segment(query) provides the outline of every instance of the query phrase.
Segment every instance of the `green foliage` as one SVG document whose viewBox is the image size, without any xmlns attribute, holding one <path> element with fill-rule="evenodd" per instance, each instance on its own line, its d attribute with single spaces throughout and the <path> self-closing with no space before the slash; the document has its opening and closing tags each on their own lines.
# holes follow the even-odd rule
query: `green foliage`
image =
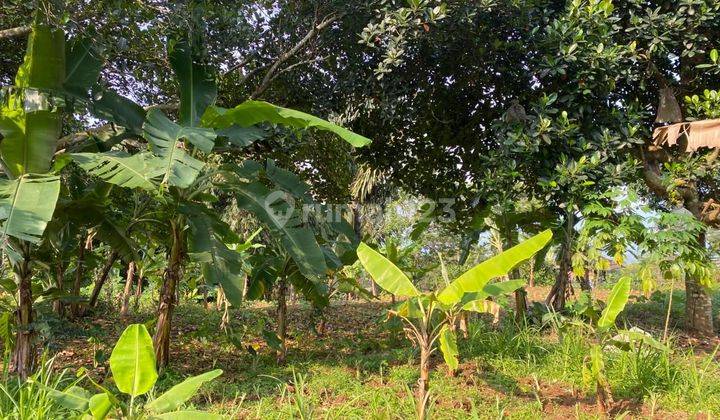
<svg viewBox="0 0 720 420">
<path fill-rule="evenodd" d="M 400 297 L 413 297 L 421 295 L 407 276 L 394 264 L 366 244 L 361 243 L 357 250 L 359 260 L 378 285 L 393 295 Z"/>
<path fill-rule="evenodd" d="M 167 185 L 182 188 L 188 188 L 195 180 L 205 164 L 189 154 L 180 146 L 181 140 L 186 139 L 199 150 L 208 153 L 213 149 L 215 135 L 213 131 L 208 129 L 187 127 L 181 126 L 170 121 L 161 111 L 154 109 L 148 112 L 147 119 L 143 127 L 145 137 L 151 144 L 153 153 L 160 159 L 157 166 L 157 170 L 150 173 L 152 177 L 159 177 L 161 185 Z"/>
<path fill-rule="evenodd" d="M 457 337 L 454 331 L 457 320 L 464 310 L 484 311 L 485 299 L 490 296 L 496 297 L 504 293 L 513 291 L 524 284 L 524 281 L 513 280 L 492 285 L 487 285 L 490 280 L 508 273 L 516 264 L 531 257 L 548 243 L 553 236 L 549 230 L 536 235 L 474 267 L 450 283 L 439 292 L 420 293 L 409 279 L 390 259 L 397 259 L 397 249 L 391 246 L 387 251 L 388 259 L 362 242 L 358 247 L 357 252 L 360 262 L 380 287 L 396 296 L 409 297 L 390 313 L 401 318 L 407 326 L 406 330 L 421 349 L 421 377 L 417 394 L 417 412 L 420 417 L 426 412 L 428 401 L 429 360 L 422 360 L 433 352 L 436 341 L 451 372 L 457 369 L 459 363 Z M 442 277 L 449 282 L 441 256 Z"/>
<path fill-rule="evenodd" d="M 334 133 L 355 147 L 361 147 L 371 143 L 371 140 L 340 126 L 303 112 L 277 106 L 261 101 L 248 100 L 232 109 L 227 109 L 216 107 L 209 107 L 202 118 L 202 124 L 207 127 L 212 127 L 223 129 L 236 125 L 240 127 L 249 127 L 262 122 L 267 122 L 284 125 L 298 129 L 316 128 Z"/>
<path fill-rule="evenodd" d="M 141 324 L 136 324 L 128 327 L 119 338 L 114 348 L 109 360 L 114 380 L 119 390 L 134 397 L 147 393 L 154 385 L 157 379 L 157 372 L 155 368 L 155 358 L 152 340 L 145 326 Z"/>
<path fill-rule="evenodd" d="M 186 401 L 196 394 L 200 387 L 205 383 L 213 380 L 222 374 L 222 370 L 217 369 L 203 374 L 186 379 L 181 383 L 176 385 L 157 398 L 148 403 L 145 408 L 151 412 L 158 413 L 165 413 L 177 410 Z"/>
<path fill-rule="evenodd" d="M 236 244 L 240 242 L 239 238 L 214 214 L 204 206 L 186 206 L 183 211 L 188 217 L 188 222 L 190 226 L 189 239 L 189 255 L 191 260 L 200 263 L 202 275 L 207 283 L 211 285 L 221 285 L 227 297 L 231 304 L 238 306 L 243 298 L 243 283 L 245 272 L 242 263 L 242 253 L 252 245 L 248 243 L 242 244 L 241 249 L 230 249 L 227 244 Z"/>
<path fill-rule="evenodd" d="M 139 188 L 147 190 L 152 190 L 156 188 L 154 183 L 153 175 L 157 170 L 152 167 L 159 167 L 159 162 L 153 159 L 149 153 L 140 153 L 132 155 L 122 151 L 110 151 L 103 153 L 74 153 L 69 155 L 80 167 L 91 175 L 96 176 L 102 179 L 106 182 L 126 188 Z"/>
<path fill-rule="evenodd" d="M 457 336 L 455 331 L 453 331 L 449 325 L 445 324 L 441 329 L 439 336 L 439 346 L 445 362 L 451 372 L 455 371 L 458 367 L 459 363 L 458 357 L 459 355 L 457 343 Z"/>
<path fill-rule="evenodd" d="M 629 297 L 631 286 L 631 278 L 627 277 L 623 277 L 617 281 L 608 297 L 605 308 L 602 312 L 597 324 L 600 329 L 608 329 L 615 326 L 615 321 L 620 312 L 624 309 Z"/>
<path fill-rule="evenodd" d="M 506 274 L 518 263 L 531 257 L 548 243 L 552 237 L 552 232 L 547 230 L 477 265 L 465 273 L 454 280 L 444 289 L 437 296 L 438 300 L 445 305 L 453 305 L 461 301 L 463 297 L 466 293 L 475 292 L 482 290 L 486 283 L 492 279 Z"/>
<path fill-rule="evenodd" d="M 199 125 L 202 114 L 215 101 L 217 94 L 217 86 L 212 73 L 207 66 L 196 63 L 196 57 L 188 40 L 184 39 L 169 43 L 168 59 L 179 83 L 180 109 L 179 122 L 182 126 L 195 127 Z"/>
<path fill-rule="evenodd" d="M 51 219 L 60 188 L 60 182 L 59 177 L 52 175 L 37 175 L 27 174 L 13 180 L 0 180 L 0 207 L 2 211 L 2 221 L 1 234 L 6 241 L 8 236 L 35 243 L 40 242 L 43 233 L 47 224 Z"/>
<path fill-rule="evenodd" d="M 155 365 L 155 357 L 151 338 L 145 326 L 141 324 L 134 324 L 127 327 L 116 343 L 110 358 L 110 367 L 114 382 L 119 391 L 130 396 L 130 401 L 127 405 L 107 389 L 88 379 L 101 392 L 93 395 L 75 384 L 61 391 L 49 388 L 50 396 L 61 406 L 80 413 L 89 413 L 96 419 L 104 419 L 113 414 L 115 409 L 121 409 L 124 418 L 148 415 L 159 417 L 175 415 L 180 418 L 211 418 L 216 419 L 221 417 L 213 414 L 196 411 L 178 411 L 184 403 L 194 396 L 202 385 L 222 375 L 222 370 L 215 370 L 189 378 L 171 388 L 160 396 L 147 402 L 143 407 L 144 413 L 136 413 L 135 398 L 149 392 L 155 385 L 158 377 Z"/>
<path fill-rule="evenodd" d="M 25 60 L 18 70 L 15 82 L 15 87 L 4 100 L 0 114 L 0 132 L 4 137 L 0 147 L 0 155 L 11 177 L 16 177 L 25 174 L 41 174 L 49 171 L 51 160 L 54 154 L 57 141 L 61 133 L 61 120 L 59 106 L 51 96 L 50 90 L 60 89 L 65 78 L 65 41 L 64 32 L 41 23 L 41 11 L 37 17 L 38 21 L 34 26 L 29 38 Z"/>
</svg>

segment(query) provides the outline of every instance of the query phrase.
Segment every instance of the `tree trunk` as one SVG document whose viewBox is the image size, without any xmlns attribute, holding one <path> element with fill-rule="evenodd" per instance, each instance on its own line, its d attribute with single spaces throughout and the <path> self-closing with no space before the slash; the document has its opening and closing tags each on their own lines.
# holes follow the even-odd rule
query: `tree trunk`
<svg viewBox="0 0 720 420">
<path fill-rule="evenodd" d="M 558 256 L 558 272 L 556 276 L 556 280 L 551 290 L 546 299 L 546 305 L 551 306 L 554 310 L 559 311 L 564 310 L 567 297 L 572 294 L 572 251 L 574 236 L 574 214 L 569 210 L 566 219 L 566 223 L 563 241 Z"/>
<path fill-rule="evenodd" d="M 182 257 L 183 237 L 177 225 L 174 222 L 172 227 L 173 241 L 168 266 L 165 273 L 165 277 L 162 289 L 160 295 L 158 311 L 158 318 L 154 338 L 153 338 L 158 369 L 164 369 L 169 363 L 169 358 L 171 323 L 175 301 L 176 289 L 181 276 L 182 264 Z"/>
<path fill-rule="evenodd" d="M 568 296 L 572 294 L 571 273 L 572 262 L 565 249 L 561 249 L 561 252 L 559 256 L 559 267 L 555 282 L 546 300 L 546 304 L 557 311 L 561 311 L 565 308 L 565 304 Z"/>
<path fill-rule="evenodd" d="M 61 259 L 56 265 L 55 281 L 57 289 L 61 291 L 64 290 L 64 276 L 65 268 Z M 58 298 L 53 301 L 53 310 L 58 317 L 62 317 L 64 313 L 64 305 L 61 299 Z"/>
<path fill-rule="evenodd" d="M 527 314 L 528 303 L 527 302 L 527 293 L 524 287 L 521 287 L 514 292 L 515 302 L 515 314 L 516 322 L 521 325 L 523 324 Z M 511 228 L 508 228 L 504 230 L 505 232 L 505 240 L 504 249 L 509 249 L 516 245 L 518 241 L 518 232 Z M 511 279 L 519 279 L 521 276 L 518 268 L 517 267 L 510 271 L 510 275 Z"/>
<path fill-rule="evenodd" d="M 373 297 L 377 298 L 378 296 L 378 292 L 376 283 L 371 279 L 370 280 L 371 292 Z"/>
<path fill-rule="evenodd" d="M 515 291 L 515 301 L 516 321 L 521 325 L 526 318 L 528 306 L 527 301 L 527 292 L 523 286 Z"/>
<path fill-rule="evenodd" d="M 223 290 L 221 286 L 217 288 L 216 300 L 215 307 L 216 305 L 216 310 L 219 311 L 223 308 L 223 306 L 225 299 L 224 288 Z"/>
<path fill-rule="evenodd" d="M 286 280 L 283 276 L 278 282 L 277 293 L 277 328 L 278 336 L 281 342 L 281 350 L 277 356 L 277 363 L 282 365 L 285 361 L 287 351 L 286 344 L 287 320 L 287 306 L 286 302 L 287 286 Z"/>
<path fill-rule="evenodd" d="M 514 292 L 515 302 L 515 315 L 516 321 L 519 325 L 523 325 L 527 315 L 528 308 L 527 297 L 527 293 L 524 287 L 521 287 Z M 520 279 L 520 271 L 516 268 L 511 271 L 512 279 Z"/>
<path fill-rule="evenodd" d="M 118 252 L 112 251 L 109 255 L 103 268 L 100 276 L 95 283 L 89 302 L 89 307 L 95 308 L 97 304 L 100 292 L 108 277 L 113 265 L 119 256 Z"/>
<path fill-rule="evenodd" d="M 705 336 L 711 336 L 715 334 L 712 315 L 712 300 L 710 292 L 698 282 L 698 278 L 694 275 L 687 275 L 685 279 L 686 297 L 686 328 L 691 332 Z M 701 247 L 706 248 L 705 232 L 698 237 L 698 242 Z"/>
<path fill-rule="evenodd" d="M 76 266 L 75 278 L 72 292 L 73 296 L 76 300 L 71 305 L 71 315 L 73 319 L 80 315 L 80 306 L 78 300 L 80 297 L 80 292 L 84 270 L 84 263 L 87 234 L 83 233 L 80 237 L 78 256 Z"/>
<path fill-rule="evenodd" d="M 134 279 L 135 267 L 135 263 L 136 262 L 132 261 L 128 263 L 126 280 L 122 300 L 122 304 L 120 313 L 121 317 L 127 317 L 129 309 L 130 296 L 132 290 L 132 286 Z"/>
<path fill-rule="evenodd" d="M 529 268 L 529 276 L 528 282 L 529 280 L 529 287 L 535 287 L 535 258 L 531 258 Z"/>
<path fill-rule="evenodd" d="M 698 282 L 694 276 L 686 276 L 686 329 L 695 333 L 703 335 L 714 335 L 714 330 L 710 294 Z M 643 173 L 646 184 L 651 191 L 660 197 L 667 198 L 670 194 L 661 174 L 662 162 L 658 161 L 650 150 L 641 148 L 641 155 L 643 162 Z M 675 188 L 673 194 L 682 198 L 683 206 L 699 221 L 706 223 L 703 219 L 703 208 L 705 204 L 700 199 L 697 187 L 694 182 L 684 182 L 681 188 Z M 702 233 L 698 239 L 698 245 L 705 249 L 705 233 Z M 681 72 L 681 82 L 687 76 L 686 72 Z"/>
<path fill-rule="evenodd" d="M 712 314 L 712 302 L 711 297 L 707 290 L 697 282 L 696 276 L 688 275 L 685 280 L 686 294 L 686 328 L 691 332 L 706 336 L 710 336 L 714 335 L 714 328 Z"/>
<path fill-rule="evenodd" d="M 420 344 L 420 375 L 418 380 L 416 402 L 416 411 L 419 419 L 425 420 L 427 413 L 427 407 L 429 398 L 430 366 L 430 339 L 425 327 L 422 332 L 425 336 L 423 340 Z"/>
<path fill-rule="evenodd" d="M 590 293 L 592 292 L 592 287 L 590 277 L 592 269 L 587 266 L 586 265 L 584 275 L 579 278 L 580 287 L 582 291 Z"/>
<path fill-rule="evenodd" d="M 137 312 L 139 305 L 140 299 L 142 294 L 142 290 L 143 278 L 144 271 L 141 269 L 138 276 L 137 277 L 137 283 L 135 293 L 134 302 L 133 307 L 134 305 L 134 311 Z"/>
<path fill-rule="evenodd" d="M 467 339 L 469 331 L 468 330 L 468 312 L 466 311 L 462 311 L 459 316 L 459 330 L 461 331 L 463 338 Z"/>
<path fill-rule="evenodd" d="M 208 299 L 208 289 L 207 284 L 204 284 L 202 289 L 203 301 L 203 303 L 205 311 L 209 311 L 210 309 Z M 242 297 L 245 298 L 245 296 Z M 247 275 L 246 278 L 247 280 Z"/>
<path fill-rule="evenodd" d="M 32 274 L 30 264 L 29 257 L 26 250 L 23 260 L 14 268 L 16 281 L 18 285 L 17 293 L 18 295 L 18 308 L 16 314 L 16 322 L 17 330 L 13 352 L 11 361 L 10 370 L 18 375 L 20 379 L 24 381 L 32 372 L 35 358 L 33 322 L 33 301 L 31 283 Z"/>
</svg>

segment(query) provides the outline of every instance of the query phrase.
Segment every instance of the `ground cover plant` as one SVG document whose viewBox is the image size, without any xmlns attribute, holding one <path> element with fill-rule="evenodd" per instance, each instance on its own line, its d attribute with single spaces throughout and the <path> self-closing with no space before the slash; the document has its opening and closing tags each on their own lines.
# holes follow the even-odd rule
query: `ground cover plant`
<svg viewBox="0 0 720 420">
<path fill-rule="evenodd" d="M 712 418 L 720 415 L 719 260 L 720 94 L 720 4 L 715 0 L 408 1 L 155 1 L 7 0 L 0 5 L 0 373 L 0 418 L 53 418 Z"/>
</svg>

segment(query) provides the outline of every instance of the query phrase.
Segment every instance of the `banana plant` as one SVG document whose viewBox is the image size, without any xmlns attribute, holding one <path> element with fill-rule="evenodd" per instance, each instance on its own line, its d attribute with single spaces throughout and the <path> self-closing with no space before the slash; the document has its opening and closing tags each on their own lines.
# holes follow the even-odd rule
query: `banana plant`
<svg viewBox="0 0 720 420">
<path fill-rule="evenodd" d="M 594 318 L 589 318 L 588 322 L 581 325 L 589 331 L 596 344 L 592 345 L 584 359 L 582 368 L 583 384 L 595 391 L 598 410 L 603 414 L 607 413 L 613 402 L 612 392 L 605 371 L 605 348 L 612 345 L 622 351 L 650 349 L 663 352 L 669 350 L 666 346 L 656 340 L 649 334 L 637 328 L 627 329 L 617 329 L 616 320 L 618 316 L 624 309 L 629 298 L 631 289 L 631 277 L 621 277 L 613 287 L 606 301 L 606 305 L 595 322 Z"/>
<path fill-rule="evenodd" d="M 0 111 L 0 164 L 3 174 L 0 184 L 0 249 L 12 266 L 17 287 L 16 335 L 11 367 L 23 379 L 28 376 L 32 368 L 34 356 L 33 343 L 33 314 L 32 277 L 34 266 L 32 254 L 33 248 L 41 242 L 46 225 L 51 220 L 60 190 L 60 177 L 52 170 L 51 165 L 57 141 L 61 134 L 61 104 L 51 92 L 61 88 L 66 79 L 65 62 L 65 39 L 63 31 L 56 29 L 53 14 L 45 14 L 43 10 L 54 10 L 51 4 L 41 1 L 41 6 L 35 16 L 24 60 L 17 73 L 14 86 L 2 88 Z"/>
<path fill-rule="evenodd" d="M 186 418 L 219 419 L 223 416 L 192 410 L 181 410 L 184 403 L 194 396 L 202 385 L 220 376 L 224 371 L 217 369 L 186 379 L 159 396 L 140 405 L 138 399 L 152 390 L 158 378 L 152 339 L 145 326 L 141 324 L 134 324 L 127 327 L 118 340 L 114 347 L 109 360 L 110 368 L 115 385 L 122 395 L 118 395 L 96 382 L 86 373 L 64 390 L 57 390 L 47 387 L 49 394 L 59 404 L 84 416 L 89 416 L 97 420 L 109 418 L 124 418 L 181 419 Z M 94 394 L 77 385 L 83 380 L 89 381 L 98 392 Z"/>
<path fill-rule="evenodd" d="M 226 223 L 220 220 L 211 206 L 218 200 L 207 191 L 214 189 L 234 197 L 238 207 L 251 213 L 263 223 L 270 234 L 277 236 L 286 252 L 304 276 L 311 279 L 320 279 L 326 274 L 327 267 L 323 253 L 312 231 L 303 221 L 301 211 L 295 203 L 302 203 L 309 195 L 306 188 L 292 172 L 279 168 L 272 161 L 219 164 L 218 155 L 229 147 L 239 151 L 266 135 L 257 124 L 277 124 L 296 130 L 312 128 L 333 132 L 357 148 L 371 141 L 344 128 L 308 114 L 259 101 L 249 100 L 230 110 L 213 105 L 217 94 L 213 69 L 201 63 L 198 43 L 182 38 L 168 44 L 168 58 L 178 83 L 180 100 L 178 121 L 173 121 L 159 109 L 151 109 L 142 115 L 143 122 L 139 131 L 136 118 L 123 118 L 124 113 L 111 114 L 114 108 L 99 106 L 94 95 L 76 98 L 90 104 L 89 108 L 120 125 L 125 124 L 125 132 L 145 140 L 149 146 L 147 150 L 132 155 L 118 148 L 102 153 L 69 153 L 68 157 L 84 170 L 108 183 L 127 188 L 144 190 L 165 204 L 163 212 L 169 228 L 168 242 L 169 258 L 162 289 L 154 338 L 158 367 L 165 367 L 169 361 L 169 342 L 175 292 L 188 258 L 200 264 L 206 283 L 221 285 L 231 305 L 239 305 L 245 279 L 237 253 L 228 247 L 242 242 Z M 88 62 L 84 70 L 97 75 L 101 61 Z"/>
<path fill-rule="evenodd" d="M 321 247 L 327 268 L 324 278 L 317 279 L 307 275 L 277 240 L 265 247 L 265 253 L 254 255 L 255 262 L 248 288 L 247 299 L 259 299 L 266 295 L 268 291 L 274 290 L 277 303 L 276 332 L 264 330 L 263 335 L 267 344 L 276 351 L 278 363 L 284 363 L 287 353 L 287 305 L 286 301 L 290 285 L 310 303 L 316 315 L 321 315 L 323 309 L 329 305 L 331 294 L 329 284 L 334 276 L 345 266 L 354 262 L 357 257 L 353 252 L 343 252 L 354 243 L 359 243 L 351 227 L 342 221 L 331 223 L 322 223 L 324 218 L 319 219 L 312 230 L 322 230 L 323 234 L 315 233 L 318 237 L 326 239 Z"/>
<path fill-rule="evenodd" d="M 506 275 L 517 264 L 531 257 L 548 243 L 552 236 L 551 231 L 547 230 L 477 265 L 450 282 L 443 270 L 446 286 L 440 290 L 429 292 L 420 292 L 404 272 L 388 259 L 364 243 L 360 244 L 357 250 L 358 257 L 362 265 L 380 287 L 398 298 L 407 299 L 389 313 L 403 320 L 406 330 L 420 350 L 420 376 L 418 382 L 416 396 L 416 413 L 420 419 L 425 419 L 429 400 L 430 356 L 435 351 L 437 342 L 446 363 L 451 370 L 457 369 L 459 362 L 459 355 L 455 330 L 455 320 L 464 311 L 484 311 L 487 298 L 511 292 L 524 285 L 524 280 L 512 280 L 490 283 L 491 280 Z"/>
</svg>

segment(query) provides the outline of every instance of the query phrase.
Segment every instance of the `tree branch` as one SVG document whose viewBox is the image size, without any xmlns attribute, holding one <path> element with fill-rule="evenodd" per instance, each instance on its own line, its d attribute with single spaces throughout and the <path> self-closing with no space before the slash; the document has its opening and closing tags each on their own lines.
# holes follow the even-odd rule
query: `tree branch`
<svg viewBox="0 0 720 420">
<path fill-rule="evenodd" d="M 260 84 L 251 95 L 250 98 L 253 99 L 262 94 L 268 87 L 270 83 L 274 78 L 279 70 L 280 66 L 303 49 L 315 36 L 333 22 L 343 17 L 344 13 L 339 15 L 331 15 L 316 25 L 299 41 L 289 50 L 284 53 L 273 63 Z"/>
<path fill-rule="evenodd" d="M 24 36 L 31 32 L 31 26 L 20 26 L 18 27 L 0 30 L 0 39 L 17 37 Z"/>
</svg>

